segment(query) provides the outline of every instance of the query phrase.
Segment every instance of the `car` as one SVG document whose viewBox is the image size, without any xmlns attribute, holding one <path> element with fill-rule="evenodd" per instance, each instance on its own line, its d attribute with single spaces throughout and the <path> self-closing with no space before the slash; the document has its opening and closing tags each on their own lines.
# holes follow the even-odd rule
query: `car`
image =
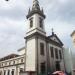
<svg viewBox="0 0 75 75">
<path fill-rule="evenodd" d="M 51 74 L 55 75 L 64 75 L 66 74 L 62 71 L 56 71 Z"/>
</svg>

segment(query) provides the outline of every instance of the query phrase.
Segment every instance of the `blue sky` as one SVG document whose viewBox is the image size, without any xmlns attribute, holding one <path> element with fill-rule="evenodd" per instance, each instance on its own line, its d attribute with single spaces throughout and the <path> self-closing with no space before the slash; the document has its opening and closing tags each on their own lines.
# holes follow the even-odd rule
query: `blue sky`
<svg viewBox="0 0 75 75">
<path fill-rule="evenodd" d="M 26 16 L 28 12 L 28 8 L 32 6 L 32 1 L 34 0 L 9 0 L 8 2 L 4 0 L 0 0 L 0 57 L 2 57 L 8 54 L 13 53 L 17 53 L 17 50 L 25 45 L 25 41 L 24 38 L 27 28 L 28 24 L 27 26 L 27 21 Z M 39 3 L 41 8 L 43 7 L 45 15 L 46 15 L 45 24 L 45 29 L 47 33 L 47 35 L 50 35 L 51 33 L 51 29 L 54 28 L 54 32 L 57 34 L 60 39 L 64 44 L 67 47 L 72 47 L 72 40 L 70 36 L 70 34 L 71 34 L 74 29 L 75 31 L 75 0 L 39 0 Z"/>
</svg>

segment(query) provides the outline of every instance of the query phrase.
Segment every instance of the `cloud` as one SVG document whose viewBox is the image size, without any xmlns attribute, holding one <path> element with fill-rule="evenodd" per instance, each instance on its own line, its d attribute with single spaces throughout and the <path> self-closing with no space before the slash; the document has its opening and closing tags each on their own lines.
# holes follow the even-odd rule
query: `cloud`
<svg viewBox="0 0 75 75">
<path fill-rule="evenodd" d="M 2 17 L 2 18 L 9 18 L 9 19 L 20 20 L 25 18 L 25 13 L 24 12 L 26 12 L 20 8 L 20 9 L 15 8 L 15 9 L 10 9 L 10 10 L 0 10 L 0 17 Z M 17 9 L 17 10 L 16 10 Z"/>
<path fill-rule="evenodd" d="M 28 12 L 28 8 L 32 6 L 32 0 L 10 0 L 7 2 L 4 0 L 0 0 L 0 56 L 3 56 L 9 54 L 13 52 L 16 52 L 17 54 L 17 49 L 25 45 L 25 42 L 24 37 L 27 30 L 28 25 L 27 23 L 26 16 Z M 72 43 L 70 35 L 73 30 L 75 30 L 75 7 L 74 9 L 75 5 L 75 0 L 43 0 L 45 1 L 41 0 L 39 2 L 41 7 L 45 8 L 44 9 L 44 11 L 46 15 L 45 26 L 47 34 L 48 35 L 52 34 L 51 33 L 51 28 L 54 28 L 54 31 L 63 42 L 66 46 L 70 47 L 70 46 Z"/>
<path fill-rule="evenodd" d="M 74 19 L 75 21 L 75 19 L 74 15 L 75 17 L 75 7 L 74 9 L 75 5 L 75 1 L 73 0 L 64 0 L 66 1 L 62 0 L 55 0 L 57 1 L 54 0 L 50 3 L 52 4 L 48 7 L 47 14 L 49 14 L 48 20 L 52 20 L 50 21 L 55 20 L 59 20 L 68 22 L 73 23 L 75 23 Z M 62 2 L 63 1 L 65 2 Z M 49 3 L 48 2 L 48 4 L 49 4 Z"/>
<path fill-rule="evenodd" d="M 7 19 L 5 19 L 1 20 L 0 18 L 0 55 L 1 57 L 11 53 L 15 53 L 16 52 L 17 54 L 17 49 L 18 49 L 23 46 L 25 46 L 25 40 L 24 39 L 27 25 L 26 27 L 26 24 L 28 24 L 24 21 L 23 20 L 19 21 L 14 21 Z"/>
<path fill-rule="evenodd" d="M 7 18 L 15 20 L 19 20 L 24 19 L 27 14 L 26 13 L 28 8 L 27 8 L 29 5 L 26 0 L 25 1 L 23 0 L 17 0 L 19 1 L 15 0 L 9 0 L 8 2 L 4 0 L 0 1 L 0 17 L 5 18 Z"/>
</svg>

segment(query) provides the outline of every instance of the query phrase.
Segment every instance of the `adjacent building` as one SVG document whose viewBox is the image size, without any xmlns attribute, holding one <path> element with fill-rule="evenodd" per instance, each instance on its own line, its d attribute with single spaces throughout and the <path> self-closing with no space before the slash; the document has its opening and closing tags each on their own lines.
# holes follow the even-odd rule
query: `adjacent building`
<svg viewBox="0 0 75 75">
<path fill-rule="evenodd" d="M 63 53 L 64 49 L 63 48 L 63 44 L 56 34 L 52 31 L 52 34 L 50 36 L 46 36 L 45 28 L 44 24 L 44 20 L 46 17 L 44 13 L 43 9 L 40 8 L 38 0 L 33 0 L 33 4 L 31 9 L 30 7 L 27 15 L 27 17 L 26 15 L 28 22 L 28 27 L 29 25 L 27 32 L 26 31 L 25 42 L 26 40 L 25 45 L 26 46 L 18 50 L 20 53 L 19 55 L 13 54 L 7 56 L 0 59 L 0 75 L 19 75 L 23 73 L 24 72 L 28 73 L 29 74 L 35 75 L 44 74 L 46 75 L 57 70 L 61 70 L 63 71 L 65 70 L 64 63 L 64 58 Z"/>
<path fill-rule="evenodd" d="M 75 30 L 74 30 L 71 35 L 73 42 L 73 48 L 71 49 L 75 50 Z M 72 57 L 73 57 L 72 63 L 73 61 L 72 65 L 73 63 L 73 75 L 75 75 L 75 55 L 74 52 Z"/>
<path fill-rule="evenodd" d="M 74 67 L 74 63 L 73 60 L 74 62 L 73 58 L 72 49 L 70 48 L 64 48 L 64 56 L 65 68 L 65 72 L 69 75 L 75 75 L 74 70 L 73 72 L 75 65 Z"/>
<path fill-rule="evenodd" d="M 75 48 L 75 30 L 74 30 L 71 35 L 73 42 Z"/>
</svg>

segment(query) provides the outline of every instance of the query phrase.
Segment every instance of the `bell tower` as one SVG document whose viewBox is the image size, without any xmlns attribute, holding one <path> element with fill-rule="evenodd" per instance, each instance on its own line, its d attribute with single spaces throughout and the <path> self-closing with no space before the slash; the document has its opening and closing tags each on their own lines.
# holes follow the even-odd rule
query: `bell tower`
<svg viewBox="0 0 75 75">
<path fill-rule="evenodd" d="M 28 36 L 36 32 L 43 35 L 46 35 L 44 26 L 44 22 L 45 16 L 42 8 L 41 10 L 39 4 L 38 0 L 33 0 L 33 4 L 31 10 L 29 7 L 28 16 L 27 14 L 28 24 L 28 30 L 26 34 L 26 36 Z"/>
<path fill-rule="evenodd" d="M 46 68 L 45 69 L 46 65 L 46 40 L 45 42 L 46 38 L 46 34 L 44 26 L 44 22 L 45 16 L 43 11 L 44 10 L 40 8 L 38 0 L 33 0 L 33 4 L 31 9 L 30 7 L 27 15 L 27 17 L 26 15 L 28 22 L 28 31 L 27 29 L 25 40 L 26 38 L 26 64 L 25 62 L 26 66 L 25 64 L 25 70 L 28 72 L 36 72 L 37 75 L 41 73 L 45 72 Z M 43 69 L 43 65 L 44 67 L 44 71 L 40 71 L 43 70 Z M 40 64 L 41 66 L 42 68 L 40 68 Z M 33 75 L 35 75 L 34 73 Z"/>
</svg>

